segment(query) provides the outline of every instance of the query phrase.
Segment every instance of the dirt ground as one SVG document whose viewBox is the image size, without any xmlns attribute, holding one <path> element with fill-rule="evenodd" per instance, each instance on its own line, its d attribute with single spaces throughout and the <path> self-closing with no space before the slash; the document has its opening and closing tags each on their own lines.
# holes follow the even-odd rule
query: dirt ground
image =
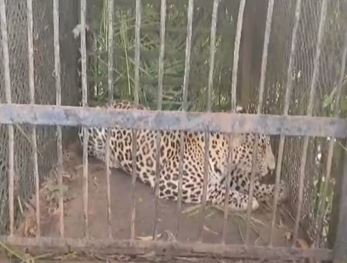
<svg viewBox="0 0 347 263">
<path fill-rule="evenodd" d="M 65 213 L 65 236 L 75 238 L 83 237 L 84 230 L 83 217 L 83 200 L 82 155 L 80 147 L 76 144 L 72 144 L 64 149 L 64 165 L 66 172 L 64 178 L 64 190 L 66 198 L 64 205 Z M 106 181 L 105 164 L 89 157 L 89 233 L 91 238 L 108 238 L 107 212 Z M 172 201 L 159 200 L 158 215 L 158 233 L 164 234 L 171 239 L 187 242 L 197 240 L 199 232 L 199 227 L 202 214 L 199 209 L 183 204 L 181 219 L 180 232 L 176 235 L 177 217 L 177 203 Z M 130 238 L 131 192 L 131 177 L 118 169 L 111 171 L 110 185 L 111 189 L 112 232 L 113 238 L 122 239 Z M 154 193 L 148 186 L 136 181 L 136 218 L 135 223 L 136 237 L 140 239 L 146 239 L 152 236 L 155 210 L 154 205 Z M 42 183 L 42 188 L 47 189 L 41 193 L 41 236 L 59 236 L 59 215 L 54 195 L 59 188 L 47 185 L 54 181 Z M 250 243 L 256 245 L 267 245 L 269 240 L 272 212 L 268 207 L 263 207 L 252 213 L 250 227 Z M 223 212 L 211 207 L 206 208 L 202 238 L 203 242 L 212 243 L 222 242 Z M 274 240 L 274 246 L 286 246 L 291 244 L 292 220 L 281 206 L 277 218 Z M 246 233 L 246 213 L 229 214 L 227 238 L 226 242 L 232 244 L 242 244 Z M 26 236 L 35 236 L 36 226 L 33 219 L 35 214 L 33 209 L 29 210 L 27 216 L 18 230 L 18 234 Z"/>
</svg>

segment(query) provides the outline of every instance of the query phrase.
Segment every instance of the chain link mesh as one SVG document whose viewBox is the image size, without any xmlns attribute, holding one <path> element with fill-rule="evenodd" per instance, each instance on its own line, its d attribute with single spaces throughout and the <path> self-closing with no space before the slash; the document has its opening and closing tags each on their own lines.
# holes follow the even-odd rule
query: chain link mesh
<svg viewBox="0 0 347 263">
<path fill-rule="evenodd" d="M 33 1 L 34 37 L 35 95 L 36 104 L 55 104 L 54 52 L 53 39 L 53 21 L 52 14 L 53 8 L 52 1 L 40 0 Z M 28 49 L 27 32 L 26 1 L 18 0 L 6 0 L 8 28 L 11 84 L 12 103 L 29 103 L 28 68 Z M 76 105 L 78 98 L 76 68 L 78 46 L 71 31 L 78 22 L 78 1 L 61 0 L 60 5 L 60 35 L 62 94 L 62 103 L 66 105 Z M 16 214 L 18 214 L 19 205 L 24 205 L 34 192 L 33 162 L 32 157 L 31 130 L 28 125 L 15 126 L 15 200 Z M 37 127 L 38 162 L 40 178 L 45 178 L 56 161 L 56 131 L 54 127 Z M 1 216 L 0 227 L 0 232 L 5 232 L 8 222 L 8 188 L 7 167 L 0 171 L 0 212 Z M 7 165 L 8 143 L 7 126 L 0 125 L 0 158 L 5 166 Z M 3 67 L 1 63 L 0 72 L 0 102 L 5 103 Z M 2 59 L 2 50 L 0 46 L 0 62 Z"/>
<path fill-rule="evenodd" d="M 301 14 L 297 36 L 297 45 L 295 54 L 292 78 L 293 86 L 289 110 L 289 115 L 306 115 L 314 66 L 314 59 L 316 51 L 318 30 L 320 19 L 322 1 L 310 0 L 302 1 Z M 288 65 L 295 11 L 296 1 L 284 1 L 275 1 L 275 5 L 270 46 L 267 75 L 267 98 L 266 113 L 281 114 L 283 110 L 286 87 Z M 343 14 L 343 0 L 328 1 L 327 16 L 325 24 L 319 67 L 319 73 L 314 103 L 314 116 L 333 116 L 332 105 L 327 105 L 327 101 L 334 93 L 339 79 L 345 32 L 345 18 Z M 326 172 L 326 163 L 329 141 L 325 138 L 310 138 L 305 174 L 304 194 L 301 218 L 302 227 L 307 230 L 309 238 L 314 241 L 316 233 L 316 223 L 318 202 L 322 188 L 322 184 L 328 183 L 331 191 L 327 196 L 327 205 L 331 207 L 334 183 L 334 173 L 330 182 L 325 182 Z M 290 208 L 295 217 L 298 199 L 300 170 L 303 138 L 287 137 L 285 146 L 282 173 L 289 185 L 290 193 Z M 325 228 L 323 235 L 327 234 Z"/>
</svg>

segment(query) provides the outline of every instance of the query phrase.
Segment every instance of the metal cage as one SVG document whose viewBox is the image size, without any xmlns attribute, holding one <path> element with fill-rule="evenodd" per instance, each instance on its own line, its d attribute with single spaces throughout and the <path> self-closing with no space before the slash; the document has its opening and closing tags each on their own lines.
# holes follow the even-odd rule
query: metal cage
<svg viewBox="0 0 347 263">
<path fill-rule="evenodd" d="M 167 0 L 161 0 L 160 17 L 160 38 L 157 110 L 129 111 L 88 107 L 86 25 L 87 0 L 80 0 L 80 40 L 81 62 L 82 106 L 62 106 L 62 57 L 61 46 L 62 40 L 60 32 L 63 21 L 63 6 L 70 4 L 66 1 L 53 0 L 52 10 L 54 53 L 55 105 L 36 104 L 35 98 L 36 80 L 34 76 L 35 65 L 34 60 L 35 39 L 33 17 L 33 0 L 26 0 L 29 99 L 25 102 L 13 102 L 11 89 L 13 72 L 21 69 L 11 68 L 10 43 L 8 22 L 10 18 L 8 10 L 16 10 L 11 1 L 0 0 L 1 32 L 1 42 L 3 71 L 5 103 L 0 103 L 0 124 L 7 129 L 8 136 L 6 140 L 8 167 L 8 199 L 9 233 L 2 235 L 0 239 L 4 244 L 57 253 L 72 250 L 83 253 L 141 255 L 154 251 L 157 256 L 241 259 L 260 260 L 278 260 L 282 261 L 308 259 L 339 262 L 345 262 L 347 258 L 347 206 L 347 161 L 345 156 L 339 191 L 339 215 L 336 240 L 333 249 L 314 247 L 304 249 L 295 247 L 303 211 L 307 154 L 310 137 L 328 137 L 346 140 L 347 134 L 347 119 L 339 117 L 339 109 L 335 109 L 334 116 L 314 116 L 314 105 L 319 83 L 320 65 L 327 18 L 328 0 L 321 0 L 318 27 L 313 50 L 313 65 L 310 78 L 308 102 L 305 114 L 290 114 L 289 109 L 294 87 L 294 58 L 298 48 L 297 43 L 303 8 L 310 8 L 300 0 L 291 1 L 295 11 L 292 22 L 292 30 L 287 43 L 289 49 L 283 109 L 281 114 L 265 114 L 263 110 L 264 98 L 266 91 L 266 76 L 269 53 L 269 45 L 276 0 L 267 0 L 266 23 L 265 23 L 259 85 L 259 95 L 255 114 L 244 114 L 236 113 L 239 63 L 246 0 L 240 0 L 236 25 L 231 87 L 230 91 L 231 103 L 231 113 L 212 112 L 211 100 L 213 85 L 218 11 L 220 0 L 214 0 L 211 14 L 209 70 L 207 87 L 208 99 L 206 112 L 188 112 L 188 96 L 194 11 L 194 0 L 188 0 L 185 54 L 185 67 L 183 81 L 182 111 L 163 111 L 163 85 Z M 59 237 L 45 237 L 40 234 L 40 207 L 39 203 L 40 173 L 38 162 L 37 127 L 44 126 L 56 127 L 56 142 L 59 185 L 63 182 L 63 161 L 62 150 L 63 136 L 62 127 L 84 126 L 84 136 L 87 138 L 87 127 L 100 127 L 111 128 L 114 124 L 132 130 L 134 136 L 139 129 L 194 131 L 204 132 L 208 142 L 210 132 L 237 133 L 261 133 L 280 136 L 278 147 L 274 209 L 271 224 L 270 242 L 268 246 L 258 246 L 249 244 L 251 205 L 247 209 L 247 230 L 244 244 L 225 244 L 228 216 L 227 205 L 224 210 L 223 238 L 220 244 L 209 244 L 199 241 L 188 243 L 158 241 L 155 236 L 157 226 L 154 222 L 154 238 L 150 241 L 140 241 L 135 239 L 135 194 L 136 173 L 132 175 L 132 204 L 129 222 L 131 231 L 129 239 L 119 240 L 112 236 L 111 229 L 112 213 L 110 205 L 111 191 L 109 182 L 111 174 L 109 159 L 106 163 L 107 187 L 107 204 L 105 208 L 109 230 L 109 239 L 95 239 L 90 237 L 88 230 L 90 223 L 88 219 L 88 165 L 87 140 L 84 140 L 83 151 L 83 208 L 84 239 L 65 238 L 63 191 L 59 197 Z M 15 235 L 15 211 L 14 202 L 15 180 L 15 165 L 14 128 L 18 125 L 28 125 L 32 150 L 32 163 L 38 232 L 36 238 L 23 238 Z M 276 247 L 273 243 L 273 230 L 277 214 L 277 207 L 279 188 L 286 136 L 303 136 L 299 174 L 298 200 L 296 212 L 292 247 Z M 140 44 L 142 0 L 136 0 L 135 6 L 134 101 L 139 103 L 140 75 Z M 108 23 L 109 29 L 108 40 L 108 81 L 109 101 L 113 101 L 112 92 L 114 82 L 112 70 L 115 66 L 113 49 L 114 43 L 113 21 L 115 0 L 106 0 L 109 6 Z M 343 45 L 340 49 L 336 85 L 336 102 L 344 95 L 347 54 L 347 31 L 346 24 L 341 24 L 340 28 L 344 35 Z M 330 139 L 327 160 L 327 177 L 330 176 L 333 155 L 334 139 Z M 178 228 L 180 223 L 182 196 L 179 195 L 177 207 Z M 202 210 L 206 205 L 206 185 L 204 185 Z M 347 1 L 340 0 L 341 8 L 346 11 Z M 155 190 L 155 203 L 158 203 L 158 186 Z M 68 75 L 65 67 L 63 78 Z M 252 183 L 249 196 L 253 195 Z M 109 149 L 105 155 L 110 156 Z M 181 148 L 181 159 L 184 154 Z M 49 88 L 44 86 L 42 90 Z"/>
</svg>

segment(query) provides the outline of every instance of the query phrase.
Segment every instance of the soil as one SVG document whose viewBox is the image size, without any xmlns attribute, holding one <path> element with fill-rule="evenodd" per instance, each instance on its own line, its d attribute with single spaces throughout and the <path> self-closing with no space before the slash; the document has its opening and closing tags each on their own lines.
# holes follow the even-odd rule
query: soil
<svg viewBox="0 0 347 263">
<path fill-rule="evenodd" d="M 72 144 L 64 149 L 64 166 L 66 173 L 64 178 L 66 200 L 64 204 L 65 214 L 64 218 L 65 228 L 65 237 L 82 238 L 84 234 L 83 203 L 83 172 L 81 148 L 76 144 Z M 101 162 L 89 157 L 89 188 L 88 208 L 89 232 L 90 238 L 108 238 L 106 172 L 105 165 Z M 180 228 L 177 235 L 177 203 L 169 200 L 158 200 L 158 234 L 165 234 L 172 239 L 185 242 L 196 241 L 199 235 L 200 223 L 203 216 L 200 209 L 194 209 L 194 206 L 182 204 L 182 210 Z M 131 201 L 132 177 L 117 169 L 112 169 L 110 178 L 112 218 L 111 222 L 112 236 L 117 239 L 128 239 L 130 235 Z M 136 238 L 148 239 L 152 236 L 153 232 L 155 210 L 154 193 L 148 186 L 136 181 L 136 217 L 135 224 Z M 249 244 L 260 245 L 268 245 L 272 218 L 272 210 L 267 207 L 262 207 L 251 214 Z M 221 243 L 224 216 L 222 211 L 207 206 L 205 213 L 202 235 L 202 241 L 208 243 Z M 41 236 L 59 237 L 59 214 L 57 209 L 48 209 L 47 197 L 41 197 Z M 226 242 L 232 244 L 242 244 L 245 238 L 247 221 L 245 213 L 233 213 L 228 216 Z M 273 244 L 277 246 L 287 246 L 292 244 L 290 239 L 293 227 L 292 220 L 285 211 L 284 205 L 279 207 Z M 28 225 L 30 214 L 18 229 L 19 234 L 26 236 L 35 235 L 35 227 Z M 30 213 L 32 218 L 34 213 Z"/>
</svg>

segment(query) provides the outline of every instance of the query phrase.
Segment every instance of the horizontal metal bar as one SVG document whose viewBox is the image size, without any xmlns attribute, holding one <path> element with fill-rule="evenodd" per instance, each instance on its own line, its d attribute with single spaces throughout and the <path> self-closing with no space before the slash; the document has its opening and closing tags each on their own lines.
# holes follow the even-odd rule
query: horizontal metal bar
<svg viewBox="0 0 347 263">
<path fill-rule="evenodd" d="M 303 249 L 288 247 L 268 247 L 254 246 L 234 245 L 212 244 L 199 242 L 189 243 L 154 241 L 126 240 L 90 239 L 57 238 L 43 237 L 37 239 L 33 238 L 7 237 L 0 236 L 0 241 L 9 245 L 29 248 L 29 252 L 48 252 L 52 251 L 56 254 L 62 252 L 73 251 L 78 254 L 87 252 L 93 255 L 113 254 L 142 255 L 152 252 L 157 256 L 171 255 L 177 257 L 207 257 L 236 258 L 271 260 L 279 260 L 284 261 L 310 258 L 314 260 L 331 260 L 333 256 L 332 251 L 327 249 Z"/>
<path fill-rule="evenodd" d="M 336 138 L 347 138 L 347 119 L 323 117 L 295 116 L 268 115 L 258 114 L 216 113 L 181 112 L 169 111 L 154 111 L 142 110 L 126 111 L 126 110 L 86 107 L 59 106 L 49 105 L 0 104 L 0 123 L 7 124 L 61 125 L 66 126 L 112 127 L 118 125 L 125 128 L 148 129 L 204 131 L 208 127 L 211 132 L 240 133 L 250 132 L 255 133 L 261 133 L 273 135 L 302 136 L 312 136 L 323 137 L 332 136 Z"/>
</svg>

